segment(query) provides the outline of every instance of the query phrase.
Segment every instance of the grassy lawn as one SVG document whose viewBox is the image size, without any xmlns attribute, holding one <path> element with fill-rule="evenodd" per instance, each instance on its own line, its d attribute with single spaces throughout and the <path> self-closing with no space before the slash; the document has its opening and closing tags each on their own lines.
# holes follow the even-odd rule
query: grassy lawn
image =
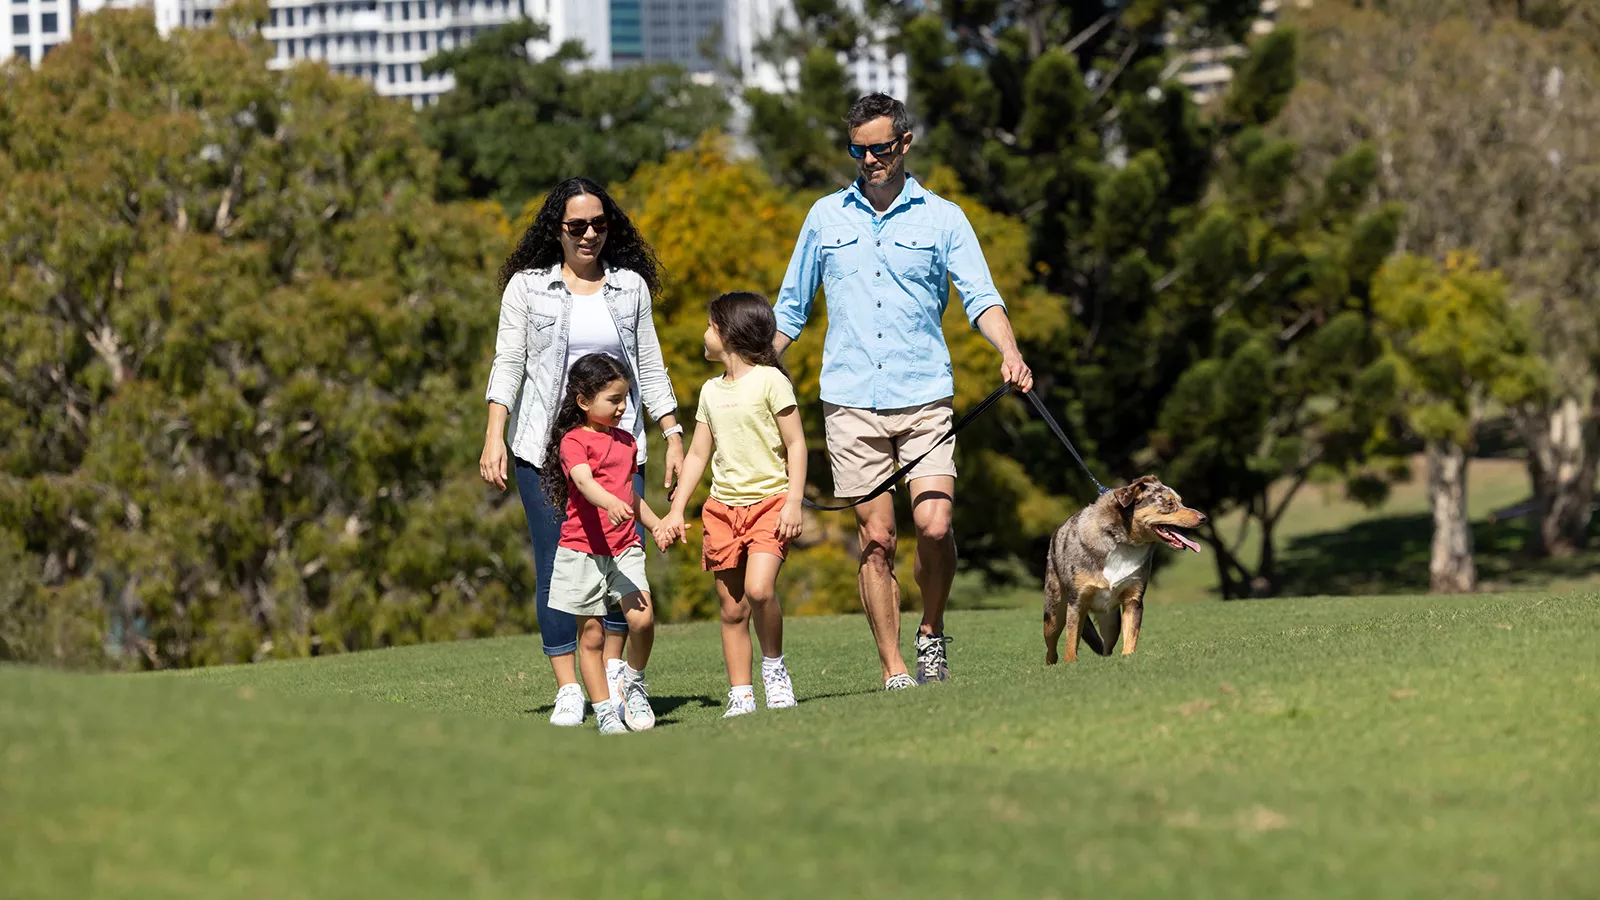
<svg viewBox="0 0 1600 900">
<path fill-rule="evenodd" d="M 547 726 L 550 681 L 533 637 L 407 648 L 314 660 L 144 676 L 86 676 L 0 668 L 0 897 L 17 898 L 1085 896 L 1150 897 L 1597 897 L 1600 883 L 1600 594 L 1448 598 L 1385 597 L 1172 605 L 1150 611 L 1139 655 L 1045 669 L 1033 611 L 961 612 L 951 618 L 953 682 L 890 695 L 875 691 L 876 664 L 860 617 L 793 620 L 786 649 L 803 703 L 793 710 L 719 721 L 724 686 L 714 624 L 664 628 L 650 678 L 663 724 L 653 733 L 613 738 Z"/>
</svg>

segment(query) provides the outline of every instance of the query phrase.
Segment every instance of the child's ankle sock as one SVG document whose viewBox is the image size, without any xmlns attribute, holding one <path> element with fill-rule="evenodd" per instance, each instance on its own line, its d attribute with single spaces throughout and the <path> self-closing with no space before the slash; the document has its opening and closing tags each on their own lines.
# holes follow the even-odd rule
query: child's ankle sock
<svg viewBox="0 0 1600 900">
<path fill-rule="evenodd" d="M 636 670 L 625 663 L 623 670 L 623 680 L 624 684 L 629 684 L 641 681 L 646 677 L 644 670 Z"/>
<path fill-rule="evenodd" d="M 762 671 L 764 675 L 773 673 L 784 670 L 784 658 L 781 654 L 777 658 L 763 656 L 762 661 Z"/>
<path fill-rule="evenodd" d="M 733 686 L 731 693 L 735 700 L 749 699 L 753 702 L 753 685 L 744 685 L 742 686 Z"/>
</svg>

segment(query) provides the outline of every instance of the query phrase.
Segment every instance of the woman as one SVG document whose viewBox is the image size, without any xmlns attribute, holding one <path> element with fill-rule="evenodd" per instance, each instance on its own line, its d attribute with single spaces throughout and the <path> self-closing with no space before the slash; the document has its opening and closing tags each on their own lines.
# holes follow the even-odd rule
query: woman
<svg viewBox="0 0 1600 900">
<path fill-rule="evenodd" d="M 607 354 L 626 364 L 634 383 L 620 427 L 632 434 L 639 448 L 635 492 L 643 496 L 644 412 L 656 420 L 667 440 L 665 485 L 670 488 L 682 467 L 684 453 L 674 394 L 664 364 L 652 316 L 652 293 L 659 289 L 658 260 L 624 213 L 597 183 L 574 177 L 553 189 L 500 272 L 503 293 L 495 355 L 487 393 L 489 418 L 480 476 L 503 491 L 513 469 L 534 547 L 537 579 L 536 605 L 544 651 L 550 660 L 558 688 L 551 723 L 566 726 L 582 725 L 585 701 L 575 673 L 576 623 L 573 615 L 549 608 L 549 586 L 565 511 L 551 508 L 541 486 L 541 467 L 558 462 L 543 459 L 556 402 L 564 395 L 567 371 L 572 362 L 593 351 Z M 607 673 L 615 697 L 627 623 L 619 612 L 605 617 Z"/>
</svg>

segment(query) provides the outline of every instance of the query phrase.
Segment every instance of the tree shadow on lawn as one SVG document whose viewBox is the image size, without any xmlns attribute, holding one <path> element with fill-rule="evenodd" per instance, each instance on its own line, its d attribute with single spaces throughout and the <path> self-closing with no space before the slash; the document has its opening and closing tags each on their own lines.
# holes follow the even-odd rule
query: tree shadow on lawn
<svg viewBox="0 0 1600 900">
<path fill-rule="evenodd" d="M 1279 558 L 1281 595 L 1342 595 L 1424 593 L 1429 587 L 1429 561 L 1433 526 L 1430 514 L 1385 517 L 1358 523 L 1343 530 L 1302 536 L 1292 539 Z M 1534 560 L 1526 553 L 1535 524 L 1531 517 L 1503 522 L 1472 522 L 1474 553 L 1480 585 L 1488 589 L 1537 589 L 1557 580 L 1584 578 L 1600 568 L 1600 516 L 1590 524 L 1591 547 L 1568 558 Z"/>
<path fill-rule="evenodd" d="M 685 706 L 694 704 L 699 708 L 720 708 L 722 704 L 711 696 L 699 695 L 695 696 L 650 696 L 650 704 L 657 717 L 657 726 L 675 724 L 678 720 L 670 714 Z M 553 704 L 546 704 L 539 707 L 522 710 L 525 715 L 548 715 L 554 708 Z"/>
</svg>

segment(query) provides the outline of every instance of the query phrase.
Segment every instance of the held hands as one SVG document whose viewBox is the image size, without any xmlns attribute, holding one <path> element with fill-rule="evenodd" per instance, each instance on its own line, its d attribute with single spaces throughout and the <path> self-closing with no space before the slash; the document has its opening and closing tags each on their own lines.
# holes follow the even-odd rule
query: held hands
<svg viewBox="0 0 1600 900">
<path fill-rule="evenodd" d="M 798 537 L 803 532 L 803 516 L 800 502 L 787 501 L 782 509 L 776 529 L 776 534 L 779 539 L 786 542 Z"/>
<path fill-rule="evenodd" d="M 664 552 L 674 543 L 687 543 L 686 534 L 687 526 L 681 513 L 675 512 L 670 512 L 667 516 L 661 519 L 653 531 L 659 550 Z"/>
</svg>

